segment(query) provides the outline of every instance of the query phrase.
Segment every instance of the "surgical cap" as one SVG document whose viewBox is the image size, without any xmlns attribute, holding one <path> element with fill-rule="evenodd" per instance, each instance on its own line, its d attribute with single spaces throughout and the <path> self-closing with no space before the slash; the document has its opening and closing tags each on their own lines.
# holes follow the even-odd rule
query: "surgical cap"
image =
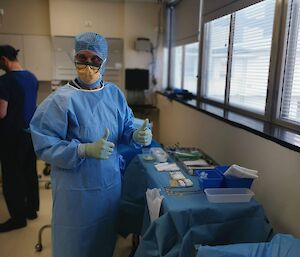
<svg viewBox="0 0 300 257">
<path fill-rule="evenodd" d="M 96 33 L 92 32 L 85 32 L 87 33 L 82 33 L 78 34 L 75 38 L 75 53 L 77 54 L 79 51 L 86 50 L 92 51 L 103 60 L 107 59 L 108 51 L 108 47 L 106 39 L 100 35 Z"/>
</svg>

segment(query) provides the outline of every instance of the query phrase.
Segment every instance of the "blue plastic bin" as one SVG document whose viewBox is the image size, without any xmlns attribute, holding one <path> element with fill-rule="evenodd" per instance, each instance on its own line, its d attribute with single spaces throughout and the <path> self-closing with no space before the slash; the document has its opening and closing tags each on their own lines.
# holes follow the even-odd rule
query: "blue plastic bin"
<svg viewBox="0 0 300 257">
<path fill-rule="evenodd" d="M 223 177 L 218 171 L 214 169 L 210 169 L 206 170 L 204 169 L 200 169 L 202 170 L 196 170 L 195 173 L 198 177 L 199 186 L 201 189 L 212 188 L 217 188 L 221 187 Z M 201 177 L 201 173 L 203 172 L 207 173 L 207 177 L 205 178 Z"/>
<path fill-rule="evenodd" d="M 241 178 L 230 176 L 225 176 L 223 175 L 224 173 L 230 166 L 218 166 L 217 165 L 216 170 L 222 174 L 223 178 L 223 180 L 222 187 L 231 188 L 248 188 L 250 189 L 253 182 L 253 179 L 249 178 Z"/>
</svg>

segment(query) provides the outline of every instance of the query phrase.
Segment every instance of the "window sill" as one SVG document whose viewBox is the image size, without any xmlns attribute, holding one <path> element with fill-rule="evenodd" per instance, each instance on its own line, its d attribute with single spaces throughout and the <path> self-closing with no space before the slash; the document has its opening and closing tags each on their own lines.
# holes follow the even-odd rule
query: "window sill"
<svg viewBox="0 0 300 257">
<path fill-rule="evenodd" d="M 201 102 L 195 99 L 191 100 L 183 100 L 175 97 L 169 98 L 167 94 L 161 92 L 157 92 L 157 93 L 166 97 L 170 100 L 173 100 L 211 116 L 232 125 L 246 130 L 257 135 L 277 143 L 283 146 L 295 151 L 300 152 L 300 134 L 294 131 L 268 122 L 253 118 L 241 115 L 207 103 Z"/>
</svg>

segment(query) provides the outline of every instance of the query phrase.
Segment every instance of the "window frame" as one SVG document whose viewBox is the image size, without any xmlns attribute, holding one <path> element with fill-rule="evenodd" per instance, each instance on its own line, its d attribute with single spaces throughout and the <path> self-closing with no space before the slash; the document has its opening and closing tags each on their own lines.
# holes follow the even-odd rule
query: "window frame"
<svg viewBox="0 0 300 257">
<path fill-rule="evenodd" d="M 278 61 L 277 74 L 276 78 L 278 82 L 275 94 L 276 99 L 273 99 L 273 110 L 276 110 L 272 114 L 273 122 L 278 125 L 292 129 L 300 132 L 300 127 L 299 123 L 289 120 L 289 121 L 281 118 L 281 105 L 283 100 L 284 80 L 285 65 L 286 63 L 288 49 L 288 45 L 287 41 L 288 37 L 288 27 L 286 23 L 289 13 L 288 14 L 289 4 L 289 0 L 283 0 L 281 11 L 282 19 L 282 24 L 280 28 L 281 32 L 278 45 L 280 46 L 278 50 L 278 54 L 280 57 Z"/>
<path fill-rule="evenodd" d="M 200 43 L 198 40 L 197 42 L 184 44 L 182 45 L 173 45 L 171 50 L 173 58 L 173 61 L 175 61 L 175 48 L 177 47 L 181 47 L 182 49 L 181 64 L 182 62 L 181 69 L 181 82 L 180 89 L 184 89 L 185 77 L 185 66 L 186 50 L 186 46 L 192 44 L 198 43 L 198 67 L 199 65 L 199 53 Z M 170 79 L 171 87 L 174 88 L 174 69 L 175 65 L 173 63 L 171 66 L 170 77 Z M 195 88 L 198 93 L 198 82 L 197 80 L 196 88 Z M 191 92 L 195 97 L 195 98 L 197 97 L 197 93 L 195 94 L 192 92 Z M 198 68 L 198 73 L 196 77 L 198 78 L 199 76 L 199 70 Z"/>
<path fill-rule="evenodd" d="M 230 24 L 233 22 L 232 13 L 266 0 L 248 0 L 246 1 L 238 0 L 227 5 L 212 12 L 202 15 L 203 9 L 203 1 L 201 1 L 200 8 L 199 35 L 198 73 L 197 90 L 196 98 L 199 103 L 207 103 L 220 108 L 226 111 L 231 111 L 246 117 L 255 118 L 262 121 L 295 131 L 298 133 L 300 132 L 300 125 L 290 120 L 285 120 L 280 117 L 281 105 L 283 94 L 284 80 L 285 60 L 286 62 L 288 28 L 287 23 L 289 3 L 290 0 L 276 0 L 275 5 L 271 46 L 269 70 L 266 98 L 265 112 L 262 114 L 230 105 L 229 104 L 230 77 L 227 73 L 231 73 L 232 51 L 233 38 L 231 34 L 233 33 L 232 23 L 230 27 L 230 32 L 228 52 L 228 56 L 226 76 L 226 82 L 224 103 L 216 101 L 204 97 L 205 93 L 204 82 L 206 78 L 203 76 L 206 67 L 204 62 L 205 48 L 205 23 L 230 14 L 231 16 Z M 170 52 L 174 46 L 169 40 L 169 50 Z M 172 83 L 168 83 L 168 88 L 172 88 Z M 170 69 L 168 76 L 172 76 L 172 72 Z M 185 77 L 183 73 L 181 77 Z M 182 82 L 181 88 L 183 88 L 183 84 Z"/>
<path fill-rule="evenodd" d="M 197 41 L 193 43 L 190 43 L 183 45 L 183 59 L 182 61 L 184 62 L 182 72 L 182 78 L 183 76 L 182 83 L 182 89 L 186 89 L 184 88 L 185 84 L 185 79 L 186 77 L 184 76 L 186 71 L 185 69 L 186 63 L 186 48 L 188 45 L 197 44 L 198 49 L 197 64 L 199 67 L 199 53 L 200 43 L 201 42 Z M 192 92 L 189 93 L 192 93 L 196 98 L 198 90 L 198 85 L 199 71 L 198 67 L 197 68 L 197 73 L 195 77 L 196 82 L 195 89 L 196 93 Z"/>
<path fill-rule="evenodd" d="M 208 35 L 208 31 L 205 28 L 205 23 L 207 22 L 202 22 L 201 27 L 201 38 L 199 44 L 199 52 L 198 79 L 198 89 L 197 98 L 202 100 L 204 101 L 208 100 L 207 101 L 215 103 L 220 106 L 225 106 L 227 96 L 226 95 L 226 90 L 228 81 L 227 80 L 227 76 L 228 70 L 229 60 L 227 59 L 225 85 L 224 99 L 224 103 L 223 103 L 219 101 L 203 97 L 206 93 L 206 88 L 207 87 L 201 86 L 206 84 L 207 78 L 207 70 L 206 68 L 207 66 L 204 61 L 206 56 L 207 51 L 202 50 L 207 48 L 206 39 Z M 229 51 L 227 51 L 227 58 L 228 58 Z M 230 44 L 230 39 L 229 37 L 228 45 Z M 231 47 L 229 46 L 228 46 L 228 50 Z M 231 22 L 231 16 L 230 18 L 230 24 Z M 229 34 L 231 33 L 229 30 Z"/>
<path fill-rule="evenodd" d="M 278 62 L 279 48 L 282 46 L 278 44 L 282 38 L 281 36 L 282 30 L 282 26 L 281 26 L 283 10 L 282 6 L 287 0 L 276 0 L 275 5 L 273 27 L 273 31 L 271 43 L 270 61 L 269 70 L 265 110 L 264 114 L 245 109 L 240 108 L 229 104 L 230 85 L 232 62 L 233 40 L 235 13 L 238 9 L 231 13 L 225 13 L 231 15 L 228 54 L 226 82 L 224 104 L 207 98 L 203 97 L 203 93 L 205 90 L 205 85 L 202 80 L 203 71 L 200 70 L 205 66 L 205 60 L 203 52 L 205 52 L 205 43 L 204 27 L 206 23 L 224 16 L 218 11 L 211 13 L 203 18 L 201 25 L 202 29 L 200 45 L 201 45 L 201 66 L 199 70 L 201 77 L 199 84 L 200 93 L 198 95 L 198 99 L 201 101 L 206 102 L 231 111 L 247 116 L 270 122 L 275 122 L 276 113 L 274 104 L 274 100 L 277 94 L 279 83 L 276 83 L 277 76 Z M 243 7 L 240 10 L 263 1 L 254 1 L 254 3 Z"/>
<path fill-rule="evenodd" d="M 173 59 L 171 59 L 175 62 L 176 60 L 176 53 L 175 49 L 178 47 L 182 48 L 181 49 L 181 62 L 180 77 L 180 89 L 184 88 L 183 87 L 184 77 L 183 79 L 184 63 L 182 63 L 184 60 L 183 56 L 184 54 L 184 49 L 182 45 L 177 45 L 179 46 L 173 46 L 171 47 L 171 51 Z M 175 84 L 175 78 L 174 74 L 175 70 L 175 64 L 176 63 L 172 63 L 170 69 L 170 83 L 172 88 L 174 88 Z"/>
</svg>

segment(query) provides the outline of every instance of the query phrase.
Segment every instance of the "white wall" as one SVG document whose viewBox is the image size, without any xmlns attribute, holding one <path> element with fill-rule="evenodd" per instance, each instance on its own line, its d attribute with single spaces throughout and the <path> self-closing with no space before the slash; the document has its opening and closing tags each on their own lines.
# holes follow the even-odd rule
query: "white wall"
<svg viewBox="0 0 300 257">
<path fill-rule="evenodd" d="M 137 37 L 149 38 L 154 46 L 157 44 L 157 33 L 159 28 L 158 21 L 159 6 L 157 4 L 144 2 L 143 3 L 133 2 L 127 2 L 124 6 L 124 54 L 125 68 L 136 68 L 147 69 L 151 72 L 150 62 L 152 61 L 150 52 L 139 52 L 134 50 L 134 43 Z M 162 30 L 163 24 L 161 24 L 161 31 L 159 48 L 156 53 L 156 63 L 155 76 L 157 80 L 157 85 L 155 86 L 150 83 L 150 90 L 145 92 L 145 104 L 154 104 L 154 98 L 152 92 L 157 89 L 161 89 L 164 82 L 163 80 L 166 73 L 166 67 L 163 66 L 164 60 L 162 43 L 163 39 L 163 32 Z M 126 94 L 129 102 L 134 101 L 135 95 Z M 163 22 L 163 17 L 160 21 Z"/>
<path fill-rule="evenodd" d="M 19 50 L 18 59 L 23 67 L 30 70 L 35 73 L 39 80 L 50 80 L 52 76 L 52 64 L 50 38 L 49 3 L 48 5 L 48 0 L 28 0 L 24 1 L 20 0 L 0 0 L 0 9 L 4 9 L 4 15 L 2 16 L 0 28 L 0 44 L 10 44 Z"/>
<path fill-rule="evenodd" d="M 10 34 L 16 34 L 45 35 L 50 35 L 49 7 L 48 0 L 0 0 L 0 9 L 4 9 L 4 13 L 1 26 L 0 24 L 0 33 L 3 34 L 5 33 Z"/>
<path fill-rule="evenodd" d="M 49 0 L 50 14 L 51 34 L 57 36 L 73 36 L 81 32 L 86 32 L 91 31 L 96 32 L 106 37 L 121 38 L 123 37 L 124 7 L 123 3 L 112 2 L 112 3 L 93 0 Z"/>
<path fill-rule="evenodd" d="M 151 3 L 147 2 L 142 3 L 138 2 L 105 1 L 91 0 L 28 0 L 24 1 L 20 0 L 1 0 L 0 5 L 0 9 L 4 9 L 3 23 L 0 27 L 0 34 L 17 35 L 39 35 L 58 36 L 73 36 L 81 32 L 90 31 L 94 31 L 109 38 L 122 38 L 124 41 L 124 68 L 148 68 L 151 58 L 150 53 L 136 52 L 133 48 L 133 43 L 136 37 L 148 37 L 154 43 L 156 39 L 157 23 L 158 5 L 154 2 Z M 161 82 L 162 73 L 161 69 L 156 69 L 159 70 L 158 78 Z M 30 67 L 35 66 L 35 59 Z M 50 58 L 48 63 L 53 62 Z"/>
<path fill-rule="evenodd" d="M 148 68 L 149 64 L 151 61 L 151 56 L 150 52 L 139 52 L 134 50 L 134 42 L 137 37 L 149 38 L 154 45 L 156 40 L 157 22 L 157 18 L 158 6 L 154 4 L 148 3 L 126 3 L 124 7 L 124 37 L 126 38 L 124 47 L 125 51 L 125 67 L 130 68 L 138 68 L 137 66 L 141 66 L 139 68 Z"/>
<path fill-rule="evenodd" d="M 138 52 L 134 50 L 134 40 L 138 37 L 143 37 L 150 38 L 154 44 L 156 38 L 158 5 L 155 3 L 142 2 L 144 3 L 134 2 L 103 2 L 95 0 L 49 0 L 50 12 L 51 34 L 57 36 L 73 36 L 80 32 L 89 31 L 94 31 L 106 37 L 115 38 L 124 38 L 124 63 L 126 68 L 148 68 L 151 58 L 150 53 Z M 85 24 L 91 22 L 91 26 Z"/>
<path fill-rule="evenodd" d="M 169 101 L 165 96 L 157 95 L 157 106 L 160 112 L 159 121 L 159 138 L 160 142 L 166 145 L 172 145 L 178 142 L 183 146 L 193 146 L 198 147 L 203 150 L 220 164 L 236 164 L 260 171 L 259 178 L 254 183 L 253 188 L 257 200 L 261 202 L 271 223 L 277 232 L 290 233 L 300 238 L 300 206 L 299 202 L 300 190 L 300 153 L 288 149 L 280 145 L 239 128 L 235 127 L 175 101 Z"/>
</svg>

